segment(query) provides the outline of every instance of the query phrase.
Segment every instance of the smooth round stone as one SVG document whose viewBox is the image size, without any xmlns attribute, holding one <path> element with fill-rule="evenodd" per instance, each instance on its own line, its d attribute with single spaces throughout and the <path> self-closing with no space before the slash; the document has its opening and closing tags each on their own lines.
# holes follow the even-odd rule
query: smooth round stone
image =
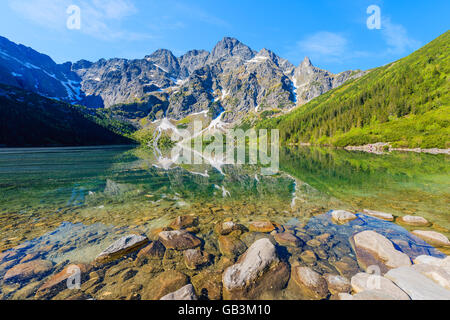
<svg viewBox="0 0 450 320">
<path fill-rule="evenodd" d="M 192 285 L 193 284 L 189 284 L 174 292 L 168 294 L 162 297 L 160 300 L 169 300 L 182 301 L 187 300 L 185 301 L 192 300 L 197 300 L 197 296 L 196 296 L 194 288 Z"/>
<path fill-rule="evenodd" d="M 198 225 L 198 217 L 194 216 L 187 215 L 185 216 L 179 216 L 168 226 L 176 230 L 183 229 L 184 229 Z"/>
<path fill-rule="evenodd" d="M 245 230 L 245 227 L 232 221 L 225 221 L 227 222 L 220 223 L 215 226 L 215 230 L 218 234 L 223 235 L 227 235 L 234 231 L 239 230 Z"/>
<path fill-rule="evenodd" d="M 16 282 L 28 280 L 34 278 L 40 277 L 50 272 L 53 268 L 53 264 L 51 261 L 43 260 L 35 260 L 17 265 L 7 271 L 3 279 L 8 282 Z"/>
<path fill-rule="evenodd" d="M 301 240 L 294 235 L 290 233 L 286 232 L 282 232 L 284 233 L 278 233 L 274 235 L 274 239 L 282 246 L 288 246 L 297 247 L 301 245 Z"/>
<path fill-rule="evenodd" d="M 164 231 L 159 234 L 159 239 L 167 249 L 183 250 L 195 248 L 201 245 L 201 240 L 184 230 L 177 230 L 173 231 Z"/>
<path fill-rule="evenodd" d="M 362 269 L 367 270 L 373 266 L 378 266 L 381 273 L 385 273 L 391 269 L 403 266 L 411 266 L 411 260 L 408 255 L 396 249 L 391 241 L 385 237 L 372 230 L 367 230 L 353 235 L 350 240 L 354 247 L 359 265 Z"/>
<path fill-rule="evenodd" d="M 450 246 L 450 242 L 448 238 L 444 235 L 440 233 L 434 231 L 414 230 L 416 231 L 412 231 L 412 233 L 423 240 L 432 245 L 445 247 Z"/>
<path fill-rule="evenodd" d="M 442 259 L 430 256 L 425 255 L 421 255 L 414 259 L 414 264 L 427 264 L 445 268 L 445 269 L 450 271 L 450 257 L 446 257 L 445 259 Z"/>
<path fill-rule="evenodd" d="M 136 258 L 136 262 L 135 262 L 137 266 L 141 266 L 145 264 L 150 260 L 154 260 L 161 259 L 164 257 L 165 250 L 166 250 L 163 244 L 159 241 L 152 241 L 150 244 L 143 248 L 139 251 Z"/>
<path fill-rule="evenodd" d="M 241 289 L 257 279 L 263 271 L 272 264 L 279 261 L 276 252 L 275 246 L 267 239 L 260 239 L 255 242 L 246 252 L 240 261 L 236 264 L 226 269 L 223 275 L 223 285 L 228 290 Z"/>
<path fill-rule="evenodd" d="M 197 248 L 198 249 L 191 249 L 184 251 L 184 260 L 186 265 L 188 269 L 195 270 L 199 267 L 204 265 L 208 263 L 210 260 L 209 254 Z"/>
<path fill-rule="evenodd" d="M 429 221 L 424 218 L 419 216 L 414 216 L 408 215 L 399 218 L 399 222 L 400 222 L 407 225 L 416 226 L 425 226 L 429 225 Z"/>
<path fill-rule="evenodd" d="M 219 236 L 218 240 L 219 244 L 219 248 L 222 255 L 232 258 L 233 258 L 240 255 L 244 253 L 247 248 L 247 247 L 244 242 L 237 238 L 238 237 L 228 236 Z"/>
<path fill-rule="evenodd" d="M 439 285 L 418 271 L 415 270 L 411 267 L 403 267 L 391 270 L 384 276 L 393 282 L 410 296 L 412 300 L 450 300 L 450 291 Z"/>
<path fill-rule="evenodd" d="M 134 234 L 123 237 L 116 241 L 110 246 L 98 255 L 95 260 L 96 262 L 101 264 L 110 262 L 120 258 L 127 254 L 138 250 L 144 246 L 148 243 L 147 237 L 139 235 Z"/>
<path fill-rule="evenodd" d="M 367 290 L 369 291 L 364 291 L 353 295 L 352 300 L 375 301 L 373 300 L 385 300 L 389 301 L 394 300 L 398 300 L 387 292 L 386 292 L 382 290 Z M 409 299 L 402 299 L 405 300 L 411 300 Z"/>
<path fill-rule="evenodd" d="M 294 281 L 304 294 L 309 297 L 315 299 L 323 299 L 327 296 L 328 292 L 328 285 L 326 280 L 318 273 L 308 267 L 303 267 L 297 266 L 292 269 L 292 277 Z"/>
<path fill-rule="evenodd" d="M 379 275 L 375 275 L 366 273 L 359 273 L 352 277 L 351 281 L 351 285 L 354 292 L 358 293 L 366 291 L 375 290 L 380 290 L 388 294 L 397 300 L 410 300 L 409 296 L 402 290 L 397 286 L 390 280 L 383 277 Z"/>
<path fill-rule="evenodd" d="M 354 214 L 344 210 L 333 210 L 331 214 L 332 216 L 333 221 L 334 221 L 340 224 L 344 224 L 350 221 L 357 219 L 357 216 Z"/>
<path fill-rule="evenodd" d="M 249 226 L 249 230 L 252 232 L 256 232 L 269 233 L 275 230 L 275 226 L 269 221 L 253 221 L 255 222 L 251 222 Z"/>
<path fill-rule="evenodd" d="M 364 209 L 363 212 L 364 214 L 387 221 L 391 222 L 394 221 L 394 217 L 392 214 L 388 213 L 381 212 L 372 210 Z"/>
<path fill-rule="evenodd" d="M 351 291 L 351 286 L 350 281 L 346 278 L 342 276 L 331 274 L 325 274 L 324 277 L 327 282 L 328 286 L 328 288 L 331 294 L 348 293 L 352 292 Z"/>
<path fill-rule="evenodd" d="M 450 291 L 450 272 L 449 268 L 446 268 L 428 264 L 418 264 L 412 266 L 412 269 L 419 272 L 432 280 L 436 283 Z"/>
</svg>

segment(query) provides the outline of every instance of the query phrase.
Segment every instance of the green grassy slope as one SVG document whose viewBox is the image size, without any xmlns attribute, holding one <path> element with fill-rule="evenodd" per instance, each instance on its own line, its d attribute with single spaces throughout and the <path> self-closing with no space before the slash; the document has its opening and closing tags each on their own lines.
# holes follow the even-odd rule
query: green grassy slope
<svg viewBox="0 0 450 320">
<path fill-rule="evenodd" d="M 127 137 L 136 129 L 130 124 L 120 120 L 105 110 L 94 110 L 68 104 L 45 98 L 36 94 L 13 87 L 0 84 L 0 146 L 13 147 L 75 146 L 83 146 L 117 144 L 130 144 L 135 142 Z"/>
<path fill-rule="evenodd" d="M 337 146 L 360 145 L 378 142 L 391 142 L 394 147 L 450 148 L 450 81 L 449 77 L 450 59 L 450 30 L 404 59 L 373 70 L 363 77 L 349 82 L 317 98 L 287 115 L 262 121 L 256 126 L 260 128 L 279 128 L 283 143 L 300 143 L 329 144 Z"/>
</svg>

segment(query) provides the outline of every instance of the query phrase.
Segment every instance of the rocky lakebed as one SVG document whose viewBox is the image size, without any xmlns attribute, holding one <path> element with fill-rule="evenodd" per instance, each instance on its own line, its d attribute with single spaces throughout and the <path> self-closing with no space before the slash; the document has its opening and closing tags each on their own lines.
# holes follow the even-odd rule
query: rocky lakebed
<svg viewBox="0 0 450 320">
<path fill-rule="evenodd" d="M 183 300 L 298 299 L 319 300 L 323 299 L 344 300 L 450 300 L 450 259 L 442 251 L 448 252 L 450 242 L 445 236 L 435 231 L 424 230 L 409 232 L 401 225 L 422 227 L 430 224 L 426 219 L 416 216 L 395 217 L 390 214 L 368 210 L 358 215 L 341 209 L 313 216 L 305 223 L 293 218 L 281 224 L 267 219 L 249 220 L 244 224 L 225 213 L 225 209 L 205 207 L 202 214 L 176 216 L 168 223 L 146 233 L 128 232 L 125 228 L 102 229 L 95 225 L 88 227 L 81 224 L 64 223 L 55 231 L 42 236 L 38 242 L 28 241 L 0 254 L 1 299 L 70 299 Z M 73 252 L 81 246 L 96 248 L 98 255 L 91 261 L 76 264 L 76 254 L 56 264 L 51 258 L 52 252 Z M 112 232 L 118 240 L 105 241 Z M 78 273 L 79 284 L 72 281 Z"/>
<path fill-rule="evenodd" d="M 211 300 L 301 300 L 450 299 L 450 226 L 447 209 L 450 189 L 448 182 L 448 161 L 445 155 L 398 153 L 379 155 L 341 150 L 308 148 L 282 150 L 280 157 L 280 172 L 272 176 L 261 175 L 258 166 L 223 166 L 218 169 L 209 165 L 163 167 L 159 158 L 142 149 L 119 147 L 100 147 L 96 148 L 5 150 L 0 154 L 0 300 L 135 300 L 186 299 Z"/>
</svg>

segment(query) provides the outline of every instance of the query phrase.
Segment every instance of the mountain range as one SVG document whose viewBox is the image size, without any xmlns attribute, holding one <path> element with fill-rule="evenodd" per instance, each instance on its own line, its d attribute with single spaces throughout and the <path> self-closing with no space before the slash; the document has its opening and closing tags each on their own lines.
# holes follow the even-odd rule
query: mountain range
<svg viewBox="0 0 450 320">
<path fill-rule="evenodd" d="M 267 49 L 256 51 L 234 38 L 224 37 L 211 51 L 193 50 L 177 58 L 170 50 L 161 49 L 140 59 L 104 59 L 94 62 L 84 60 L 57 64 L 48 56 L 0 37 L 0 111 L 2 126 L 0 145 L 12 146 L 80 145 L 141 142 L 146 144 L 167 128 L 187 128 L 193 119 L 199 119 L 211 130 L 241 127 L 278 128 L 283 143 L 290 144 L 307 143 L 340 146 L 352 146 L 378 142 L 387 142 L 396 147 L 448 148 L 450 139 L 449 62 L 450 30 L 404 59 L 367 71 L 347 71 L 337 74 L 315 67 L 307 56 L 297 67 Z"/>
<path fill-rule="evenodd" d="M 303 104 L 353 78 L 361 76 L 364 72 L 347 71 L 336 75 L 330 72 L 314 67 L 308 57 L 297 67 L 266 48 L 257 52 L 236 39 L 227 37 L 217 43 L 211 52 L 203 50 L 192 50 L 177 58 L 170 50 L 160 49 L 142 59 L 102 59 L 96 62 L 83 60 L 73 63 L 57 64 L 49 57 L 25 46 L 16 44 L 0 36 L 0 83 L 17 87 L 43 96 L 72 104 L 78 104 L 91 108 L 102 108 L 111 109 L 131 119 L 144 118 L 151 120 L 167 118 L 179 120 L 191 114 L 211 109 L 214 118 L 222 112 L 224 122 L 236 122 L 249 113 L 256 113 L 274 109 L 281 110 L 288 110 L 298 105 Z"/>
</svg>

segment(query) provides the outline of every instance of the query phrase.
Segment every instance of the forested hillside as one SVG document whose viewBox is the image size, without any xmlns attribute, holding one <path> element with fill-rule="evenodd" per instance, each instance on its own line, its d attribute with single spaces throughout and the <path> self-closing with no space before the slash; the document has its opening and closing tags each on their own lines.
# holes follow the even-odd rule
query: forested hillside
<svg viewBox="0 0 450 320">
<path fill-rule="evenodd" d="M 116 144 L 129 144 L 135 142 L 127 137 L 135 130 L 132 125 L 117 118 L 106 110 L 94 110 L 79 106 L 75 106 L 62 102 L 45 98 L 36 94 L 13 87 L 0 84 L 0 146 L 15 147 L 73 146 L 82 146 Z"/>
<path fill-rule="evenodd" d="M 260 128 L 279 128 L 281 140 L 286 143 L 300 143 L 329 144 L 338 146 L 361 145 L 378 142 L 389 142 L 395 147 L 450 148 L 450 100 L 449 96 L 450 84 L 449 76 L 450 56 L 450 30 L 408 57 L 373 70 L 363 77 L 349 82 L 315 99 L 291 113 L 281 117 L 264 120 L 257 125 Z"/>
</svg>

